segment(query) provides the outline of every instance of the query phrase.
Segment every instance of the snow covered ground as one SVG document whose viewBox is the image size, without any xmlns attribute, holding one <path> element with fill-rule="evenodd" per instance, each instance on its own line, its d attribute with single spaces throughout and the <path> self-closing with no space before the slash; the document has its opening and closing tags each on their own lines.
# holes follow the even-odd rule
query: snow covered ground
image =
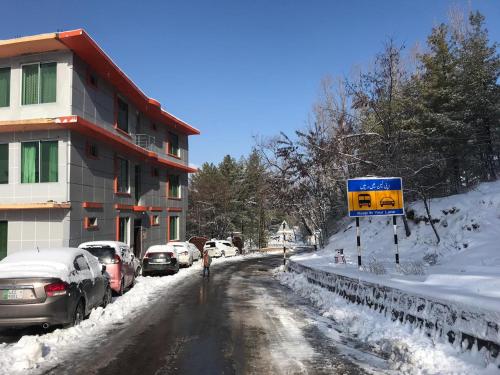
<svg viewBox="0 0 500 375">
<path fill-rule="evenodd" d="M 430 205 L 432 218 L 437 220 L 436 227 L 441 239 L 439 245 L 429 223 L 424 220 L 425 212 L 423 202 L 416 202 L 410 205 L 409 211 L 413 211 L 415 219 L 409 221 L 412 234 L 408 237 L 405 236 L 402 220 L 398 219 L 399 248 L 401 263 L 422 263 L 423 275 L 405 275 L 395 269 L 392 219 L 388 217 L 360 218 L 363 263 L 367 265 L 373 258 L 386 269 L 387 273 L 382 276 L 358 271 L 355 227 L 354 219 L 346 219 L 345 228 L 331 237 L 329 244 L 324 250 L 311 254 L 294 256 L 290 258 L 305 265 L 327 271 L 331 270 L 342 275 L 364 279 L 411 292 L 458 303 L 480 307 L 500 314 L 500 181 L 480 184 L 473 192 L 431 200 Z M 346 265 L 334 264 L 335 249 L 343 248 L 347 261 Z"/>
<path fill-rule="evenodd" d="M 88 347 L 94 345 L 108 335 L 110 331 L 121 325 L 130 321 L 139 315 L 158 299 L 168 294 L 169 289 L 189 278 L 198 277 L 201 273 L 201 261 L 188 268 L 182 269 L 176 275 L 160 277 L 139 277 L 135 286 L 123 296 L 114 299 L 112 303 L 105 308 L 98 308 L 93 310 L 89 317 L 78 326 L 66 329 L 58 329 L 48 334 L 24 336 L 15 344 L 0 343 L 0 374 L 7 374 L 11 375 L 35 372 L 40 369 L 47 369 L 68 357 L 73 353 L 78 352 L 81 347 Z M 244 256 L 214 259 L 212 266 L 222 263 L 240 261 L 249 257 L 260 257 L 265 255 L 256 253 Z"/>
<path fill-rule="evenodd" d="M 376 312 L 366 307 L 349 303 L 339 296 L 320 287 L 310 284 L 304 276 L 296 273 L 284 272 L 281 266 L 275 273 L 275 277 L 283 284 L 289 287 L 301 296 L 307 298 L 318 308 L 321 315 L 333 321 L 334 325 L 323 325 L 322 329 L 327 336 L 338 341 L 351 338 L 362 342 L 369 346 L 371 351 L 387 357 L 391 370 L 398 374 L 466 374 L 487 375 L 499 373 L 498 364 L 487 364 L 484 355 L 476 350 L 464 351 L 459 347 L 454 347 L 438 337 L 431 339 L 419 330 L 415 330 L 409 325 L 393 322 Z"/>
</svg>

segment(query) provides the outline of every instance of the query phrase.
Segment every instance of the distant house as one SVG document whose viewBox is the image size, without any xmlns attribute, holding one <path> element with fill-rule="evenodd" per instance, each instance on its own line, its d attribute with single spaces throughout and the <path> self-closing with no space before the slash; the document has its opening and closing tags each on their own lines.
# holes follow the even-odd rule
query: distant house
<svg viewBox="0 0 500 375">
<path fill-rule="evenodd" d="M 284 220 L 280 225 L 276 227 L 274 232 L 270 234 L 268 242 L 268 247 L 276 247 L 283 246 L 284 243 L 296 243 L 296 236 L 295 229 L 289 226 L 289 224 Z"/>
<path fill-rule="evenodd" d="M 72 246 L 91 240 L 118 240 L 130 244 L 138 256 L 149 245 L 184 239 L 186 218 L 188 173 L 197 171 L 188 164 L 188 136 L 200 133 L 196 129 L 164 110 L 159 102 L 145 95 L 83 29 L 46 34 L 0 41 L 0 259 L 9 253 L 28 248 Z"/>
</svg>

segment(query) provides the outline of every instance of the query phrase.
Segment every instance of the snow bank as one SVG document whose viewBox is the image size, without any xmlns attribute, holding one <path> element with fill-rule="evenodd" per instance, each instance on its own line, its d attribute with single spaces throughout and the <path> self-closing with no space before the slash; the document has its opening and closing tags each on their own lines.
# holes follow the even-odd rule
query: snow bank
<svg viewBox="0 0 500 375">
<path fill-rule="evenodd" d="M 425 220 L 425 210 L 422 202 L 416 202 L 410 205 L 408 211 L 414 219 L 409 221 L 412 235 L 406 238 L 400 218 L 398 230 L 400 259 L 402 263 L 423 263 L 424 275 L 407 276 L 402 274 L 395 268 L 392 219 L 388 217 L 361 218 L 361 242 L 363 263 L 367 264 L 372 258 L 388 272 L 383 275 L 375 275 L 357 270 L 357 256 L 355 226 L 352 219 L 346 219 L 344 228 L 330 238 L 329 244 L 324 250 L 311 254 L 295 256 L 290 259 L 307 266 L 351 277 L 355 277 L 412 292 L 426 295 L 453 303 L 462 303 L 500 313 L 500 254 L 498 243 L 500 236 L 500 181 L 480 184 L 474 191 L 464 194 L 435 199 L 430 202 L 431 213 L 442 241 L 438 245 L 430 225 Z M 347 265 L 334 264 L 335 249 L 343 248 L 347 259 Z"/>
<path fill-rule="evenodd" d="M 122 296 L 117 298 L 104 309 L 100 307 L 92 311 L 89 317 L 78 326 L 66 329 L 58 329 L 52 332 L 38 336 L 23 336 L 17 343 L 11 344 L 0 343 L 0 374 L 7 374 L 12 375 L 28 373 L 38 368 L 46 368 L 81 350 L 82 347 L 90 347 L 106 337 L 110 330 L 124 323 L 130 322 L 158 299 L 168 294 L 170 288 L 184 280 L 201 273 L 201 262 L 197 262 L 189 268 L 183 269 L 173 276 L 155 277 L 137 277 L 137 283 L 132 289 Z M 237 262 L 252 257 L 257 257 L 263 255 L 254 255 L 215 259 L 212 264 Z"/>
<path fill-rule="evenodd" d="M 303 297 L 307 298 L 318 308 L 323 316 L 332 319 L 334 324 L 339 326 L 339 330 L 347 335 L 367 344 L 373 352 L 387 356 L 391 368 L 401 374 L 469 374 L 486 375 L 499 373 L 498 363 L 488 363 L 484 350 L 465 351 L 459 345 L 453 346 L 448 344 L 444 338 L 438 336 L 428 337 L 421 329 L 414 329 L 410 323 L 402 323 L 398 320 L 392 322 L 366 306 L 352 304 L 340 296 L 321 287 L 310 284 L 305 275 L 288 272 L 284 273 L 281 268 L 275 272 L 275 276 L 282 284 L 286 285 Z M 338 339 L 338 329 L 325 327 L 325 333 L 334 339 Z"/>
</svg>

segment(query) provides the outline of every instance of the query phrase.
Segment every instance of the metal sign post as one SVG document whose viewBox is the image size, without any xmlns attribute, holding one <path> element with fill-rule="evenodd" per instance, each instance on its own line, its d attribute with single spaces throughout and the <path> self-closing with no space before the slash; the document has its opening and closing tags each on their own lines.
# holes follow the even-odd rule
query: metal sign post
<svg viewBox="0 0 500 375">
<path fill-rule="evenodd" d="M 397 231 L 397 227 L 396 216 L 393 216 L 393 225 L 394 235 L 395 253 L 395 258 L 396 264 L 398 267 L 399 263 L 399 255 L 398 242 Z"/>
<path fill-rule="evenodd" d="M 357 244 L 358 262 L 358 267 L 361 267 L 362 263 L 361 256 L 361 250 L 360 231 L 360 222 L 359 217 L 356 217 L 356 228 Z"/>
<path fill-rule="evenodd" d="M 359 218 L 366 216 L 393 216 L 394 240 L 396 251 L 396 264 L 399 264 L 399 255 L 396 220 L 396 216 L 404 215 L 404 205 L 403 198 L 402 179 L 398 177 L 384 178 L 372 177 L 347 179 L 347 189 L 348 209 L 349 217 L 356 217 L 356 228 L 358 261 L 358 267 L 362 266 L 361 256 L 360 223 Z"/>
</svg>

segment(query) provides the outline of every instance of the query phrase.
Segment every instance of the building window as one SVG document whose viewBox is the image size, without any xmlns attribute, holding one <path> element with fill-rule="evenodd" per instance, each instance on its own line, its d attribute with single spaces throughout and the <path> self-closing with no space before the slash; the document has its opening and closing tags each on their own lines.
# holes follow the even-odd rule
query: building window
<svg viewBox="0 0 500 375">
<path fill-rule="evenodd" d="M 36 64 L 24 65 L 22 68 L 22 105 L 45 103 L 51 103 L 56 102 L 56 71 L 57 63 L 38 63 Z"/>
<path fill-rule="evenodd" d="M 169 133 L 168 153 L 171 155 L 179 157 L 179 136 L 173 133 Z"/>
<path fill-rule="evenodd" d="M 86 145 L 86 153 L 87 157 L 94 159 L 98 159 L 99 157 L 98 146 L 94 143 L 90 143 L 89 141 Z"/>
<path fill-rule="evenodd" d="M 128 160 L 123 159 L 119 157 L 116 158 L 117 167 L 116 190 L 117 193 L 129 193 L 129 164 Z"/>
<path fill-rule="evenodd" d="M 10 77 L 11 69 L 9 68 L 0 68 L 0 107 L 9 107 L 10 103 Z"/>
<path fill-rule="evenodd" d="M 151 226 L 158 226 L 159 224 L 159 215 L 152 215 L 151 218 Z"/>
<path fill-rule="evenodd" d="M 35 142 L 23 142 L 21 145 L 21 183 L 58 182 L 58 141 L 37 141 Z"/>
<path fill-rule="evenodd" d="M 119 217 L 118 220 L 118 226 L 117 241 L 123 242 L 129 244 L 129 218 L 127 217 Z"/>
<path fill-rule="evenodd" d="M 168 182 L 168 197 L 171 198 L 180 198 L 180 189 L 179 176 L 177 175 L 169 175 Z"/>
<path fill-rule="evenodd" d="M 122 98 L 117 97 L 117 128 L 123 131 L 128 133 L 128 104 L 121 99 Z"/>
<path fill-rule="evenodd" d="M 0 184 L 8 184 L 8 178 L 9 172 L 8 174 L 9 164 L 9 145 L 7 144 L 0 144 Z"/>
<path fill-rule="evenodd" d="M 179 217 L 177 216 L 170 216 L 169 219 L 169 241 L 172 241 L 179 240 Z"/>
<path fill-rule="evenodd" d="M 85 217 L 84 221 L 84 225 L 85 229 L 91 230 L 95 230 L 98 229 L 98 222 L 96 217 Z"/>
<path fill-rule="evenodd" d="M 8 235 L 8 222 L 6 221 L 0 221 L 0 260 L 6 257 L 7 255 Z"/>
<path fill-rule="evenodd" d="M 158 178 L 159 176 L 159 169 L 156 167 L 152 167 L 151 171 L 152 177 Z"/>
</svg>

